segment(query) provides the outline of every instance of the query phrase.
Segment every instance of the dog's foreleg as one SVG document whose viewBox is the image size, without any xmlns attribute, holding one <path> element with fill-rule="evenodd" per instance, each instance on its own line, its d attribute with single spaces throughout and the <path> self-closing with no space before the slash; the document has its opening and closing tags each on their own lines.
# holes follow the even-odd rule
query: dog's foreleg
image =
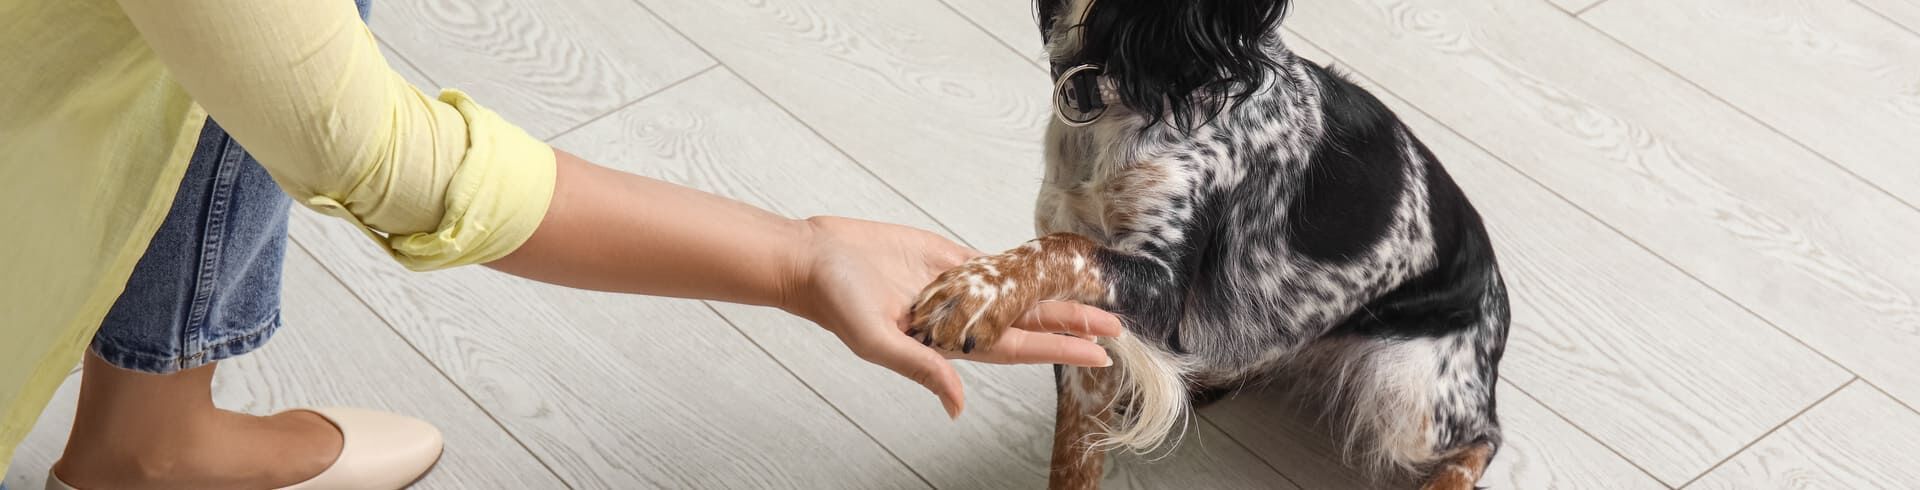
<svg viewBox="0 0 1920 490">
<path fill-rule="evenodd" d="M 1022 315 L 1040 301 L 1070 301 L 1099 306 L 1108 302 L 1111 272 L 1104 269 L 1102 248 L 1082 235 L 1056 234 L 1039 238 L 1004 253 L 978 257 L 942 274 L 925 291 L 913 309 L 911 323 L 916 333 L 929 345 L 948 350 L 966 352 L 990 346 Z"/>
<path fill-rule="evenodd" d="M 1093 372 L 1102 374 L 1063 378 L 1060 430 L 1055 443 L 1055 487 L 1087 488 L 1097 483 L 1101 453 L 1116 446 L 1142 452 L 1159 446 L 1186 413 L 1185 367 L 1149 340 L 1165 333 L 1179 313 L 1180 286 L 1164 258 L 1115 250 L 1100 246 L 1084 236 L 1064 233 L 1045 236 L 1002 254 L 980 257 L 940 275 L 913 308 L 910 332 L 932 347 L 965 352 L 992 347 L 1018 317 L 1041 301 L 1071 301 L 1108 309 L 1121 316 L 1128 330 L 1123 336 L 1102 341 L 1114 359 L 1114 367 L 1090 371 L 1070 368 L 1067 372 Z M 1121 418 L 1111 411 L 1118 399 L 1134 409 Z M 1099 389 L 1072 389 L 1085 380 Z"/>
<path fill-rule="evenodd" d="M 1109 368 L 1083 368 L 1063 366 L 1056 369 L 1056 383 L 1058 387 L 1056 432 L 1053 441 L 1049 480 L 1049 490 L 1098 489 L 1102 477 L 1106 450 L 1095 445 L 1096 439 L 1111 426 L 1115 417 L 1113 401 L 1117 395 Z"/>
</svg>

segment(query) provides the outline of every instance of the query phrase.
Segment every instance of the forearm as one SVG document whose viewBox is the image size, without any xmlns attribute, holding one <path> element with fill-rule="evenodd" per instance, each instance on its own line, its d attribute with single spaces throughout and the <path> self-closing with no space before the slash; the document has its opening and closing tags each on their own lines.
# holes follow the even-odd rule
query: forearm
<svg viewBox="0 0 1920 490">
<path fill-rule="evenodd" d="M 558 165 L 555 192 L 543 221 L 531 237 L 510 255 L 488 264 L 495 269 L 536 280 L 577 288 L 777 306 L 792 292 L 805 264 L 798 256 L 809 244 L 809 226 L 803 221 L 788 219 L 746 204 L 685 187 L 594 165 L 568 153 L 556 151 Z"/>
</svg>

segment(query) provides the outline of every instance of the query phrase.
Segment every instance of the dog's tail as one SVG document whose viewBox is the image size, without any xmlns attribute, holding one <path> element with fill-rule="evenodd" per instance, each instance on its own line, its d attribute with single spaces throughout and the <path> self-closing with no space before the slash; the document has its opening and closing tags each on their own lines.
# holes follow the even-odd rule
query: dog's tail
<svg viewBox="0 0 1920 490">
<path fill-rule="evenodd" d="M 1191 409 L 1188 391 L 1188 374 L 1190 367 L 1172 353 L 1134 335 L 1123 335 L 1102 340 L 1114 361 L 1110 378 L 1114 385 L 1114 403 L 1124 403 L 1112 426 L 1096 437 L 1094 447 L 1104 449 L 1125 448 L 1140 454 L 1153 452 L 1169 441 L 1177 442 L 1180 436 L 1174 434 L 1174 429 L 1182 426 Z"/>
</svg>

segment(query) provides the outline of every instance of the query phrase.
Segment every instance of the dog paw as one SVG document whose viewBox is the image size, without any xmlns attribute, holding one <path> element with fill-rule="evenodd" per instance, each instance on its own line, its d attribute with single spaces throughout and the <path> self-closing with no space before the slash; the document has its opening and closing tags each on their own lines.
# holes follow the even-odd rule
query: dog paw
<svg viewBox="0 0 1920 490">
<path fill-rule="evenodd" d="M 979 257 L 940 275 L 924 291 L 912 310 L 909 334 L 928 346 L 965 353 L 992 345 L 1025 311 L 1030 302 L 1020 300 L 1020 287 L 1010 269 L 1018 265 L 1005 255 Z"/>
</svg>

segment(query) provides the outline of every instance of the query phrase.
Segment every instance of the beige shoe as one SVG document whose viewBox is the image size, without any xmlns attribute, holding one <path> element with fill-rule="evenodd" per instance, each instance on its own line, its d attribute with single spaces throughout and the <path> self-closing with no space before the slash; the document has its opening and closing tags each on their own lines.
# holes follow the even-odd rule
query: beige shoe
<svg viewBox="0 0 1920 490">
<path fill-rule="evenodd" d="M 436 463 L 442 451 L 442 435 L 435 427 L 419 419 L 385 412 L 352 408 L 326 408 L 322 409 L 299 409 L 312 412 L 329 421 L 341 431 L 343 438 L 342 452 L 329 467 L 314 477 L 280 490 L 387 489 L 402 489 L 419 479 Z M 46 490 L 76 490 L 49 471 L 45 486 Z"/>
<path fill-rule="evenodd" d="M 78 490 L 61 480 L 51 471 L 49 471 L 45 480 L 43 488 L 46 490 Z"/>
<path fill-rule="evenodd" d="M 442 435 L 435 427 L 420 419 L 384 412 L 352 408 L 306 409 L 318 414 L 340 429 L 344 439 L 341 454 L 331 466 L 311 479 L 286 487 L 282 490 L 379 489 L 402 489 L 423 476 L 437 461 L 442 452 L 443 442 Z"/>
</svg>

